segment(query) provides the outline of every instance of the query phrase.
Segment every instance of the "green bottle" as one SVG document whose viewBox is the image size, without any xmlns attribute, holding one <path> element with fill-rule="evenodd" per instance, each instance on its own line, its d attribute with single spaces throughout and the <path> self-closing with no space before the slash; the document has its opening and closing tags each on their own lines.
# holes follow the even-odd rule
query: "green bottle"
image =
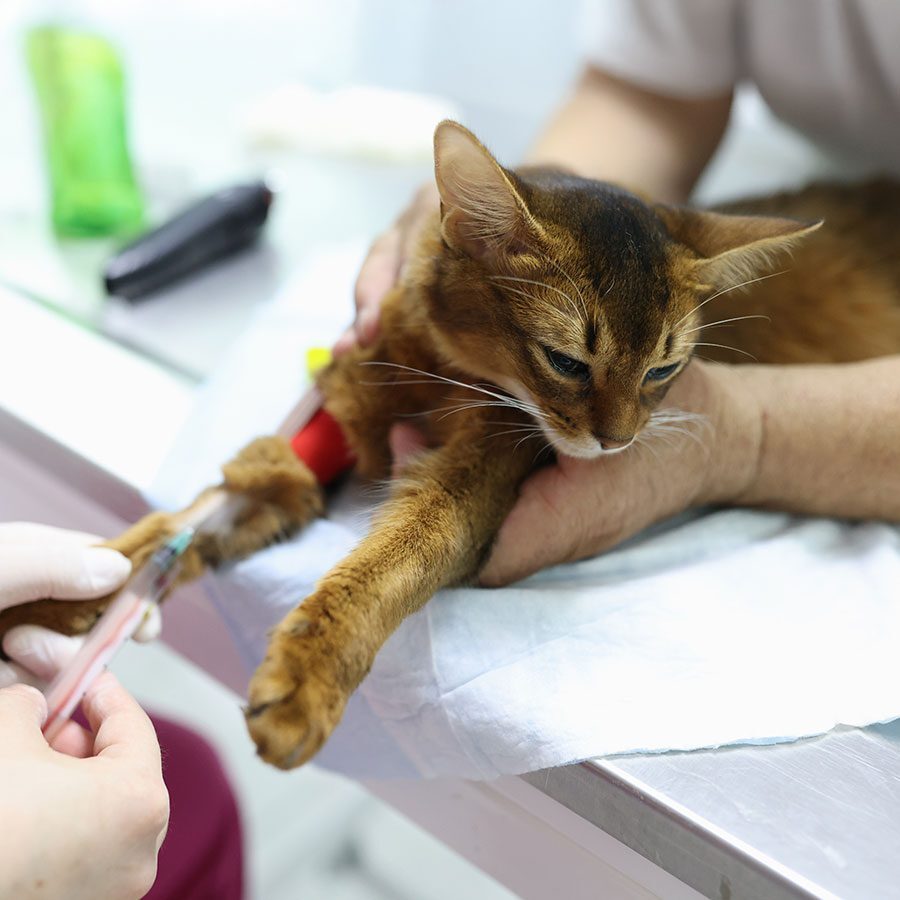
<svg viewBox="0 0 900 900">
<path fill-rule="evenodd" d="M 55 233 L 64 236 L 108 236 L 139 230 L 143 222 L 144 202 L 134 176 L 128 150 L 126 133 L 123 71 L 118 55 L 108 41 L 98 35 L 51 26 L 41 26 L 30 30 L 27 39 L 27 59 L 40 107 L 52 194 L 52 220 Z"/>
</svg>

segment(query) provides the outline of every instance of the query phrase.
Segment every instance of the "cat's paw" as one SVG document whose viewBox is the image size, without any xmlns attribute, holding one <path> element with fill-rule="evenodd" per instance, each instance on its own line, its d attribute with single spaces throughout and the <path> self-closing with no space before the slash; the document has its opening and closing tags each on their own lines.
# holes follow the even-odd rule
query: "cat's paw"
<svg viewBox="0 0 900 900">
<path fill-rule="evenodd" d="M 250 734 L 256 745 L 260 757 L 278 768 L 289 769 L 302 765 L 318 752 L 339 721 L 347 701 L 348 691 L 338 685 L 334 667 L 337 649 L 326 650 L 323 634 L 297 610 L 274 633 L 265 659 L 251 679 L 245 716 Z"/>
</svg>

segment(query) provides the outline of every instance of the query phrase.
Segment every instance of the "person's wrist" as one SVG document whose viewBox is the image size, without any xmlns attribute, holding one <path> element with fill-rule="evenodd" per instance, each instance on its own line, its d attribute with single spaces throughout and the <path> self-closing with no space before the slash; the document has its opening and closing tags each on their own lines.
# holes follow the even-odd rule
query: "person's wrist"
<svg viewBox="0 0 900 900">
<path fill-rule="evenodd" d="M 710 424 L 710 453 L 703 474 L 697 498 L 698 505 L 723 504 L 736 504 L 751 495 L 759 474 L 763 442 L 764 419 L 760 402 L 756 391 L 753 367 L 737 365 L 706 364 L 698 366 L 707 396 L 705 406 L 712 420 Z"/>
</svg>

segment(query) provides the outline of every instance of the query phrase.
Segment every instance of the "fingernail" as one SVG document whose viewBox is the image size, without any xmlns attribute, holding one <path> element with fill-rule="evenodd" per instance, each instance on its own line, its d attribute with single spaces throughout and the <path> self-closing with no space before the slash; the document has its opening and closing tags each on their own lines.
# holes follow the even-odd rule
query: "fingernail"
<svg viewBox="0 0 900 900">
<path fill-rule="evenodd" d="M 131 572 L 131 563 L 128 558 L 114 550 L 100 547 L 101 548 L 87 548 L 83 554 L 85 573 L 91 590 L 102 591 L 110 591 L 118 587 L 124 582 Z"/>
</svg>

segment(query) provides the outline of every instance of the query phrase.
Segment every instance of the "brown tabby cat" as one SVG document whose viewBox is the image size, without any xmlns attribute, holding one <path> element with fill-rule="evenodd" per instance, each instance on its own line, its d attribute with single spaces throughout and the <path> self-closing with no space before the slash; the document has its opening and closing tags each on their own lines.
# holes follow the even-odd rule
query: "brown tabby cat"
<svg viewBox="0 0 900 900">
<path fill-rule="evenodd" d="M 370 533 L 273 632 L 266 657 L 250 684 L 247 720 L 262 757 L 280 767 L 294 767 L 314 755 L 339 721 L 347 699 L 367 673 L 379 648 L 398 625 L 442 587 L 476 576 L 523 479 L 536 467 L 536 450 L 547 443 L 561 453 L 585 458 L 625 450 L 653 420 L 655 410 L 698 346 L 708 358 L 734 360 L 709 329 L 723 320 L 731 324 L 727 344 L 766 363 L 846 362 L 900 351 L 900 186 L 884 181 L 858 186 L 822 186 L 705 212 L 650 203 L 620 188 L 556 171 L 502 168 L 470 132 L 454 122 L 443 122 L 435 133 L 435 172 L 442 208 L 425 229 L 401 283 L 385 300 L 378 343 L 340 358 L 320 377 L 328 408 L 344 428 L 365 478 L 383 478 L 390 472 L 389 428 L 400 417 L 415 416 L 434 448 L 418 457 L 394 486 Z M 257 545 L 273 537 L 258 528 Z"/>
</svg>

